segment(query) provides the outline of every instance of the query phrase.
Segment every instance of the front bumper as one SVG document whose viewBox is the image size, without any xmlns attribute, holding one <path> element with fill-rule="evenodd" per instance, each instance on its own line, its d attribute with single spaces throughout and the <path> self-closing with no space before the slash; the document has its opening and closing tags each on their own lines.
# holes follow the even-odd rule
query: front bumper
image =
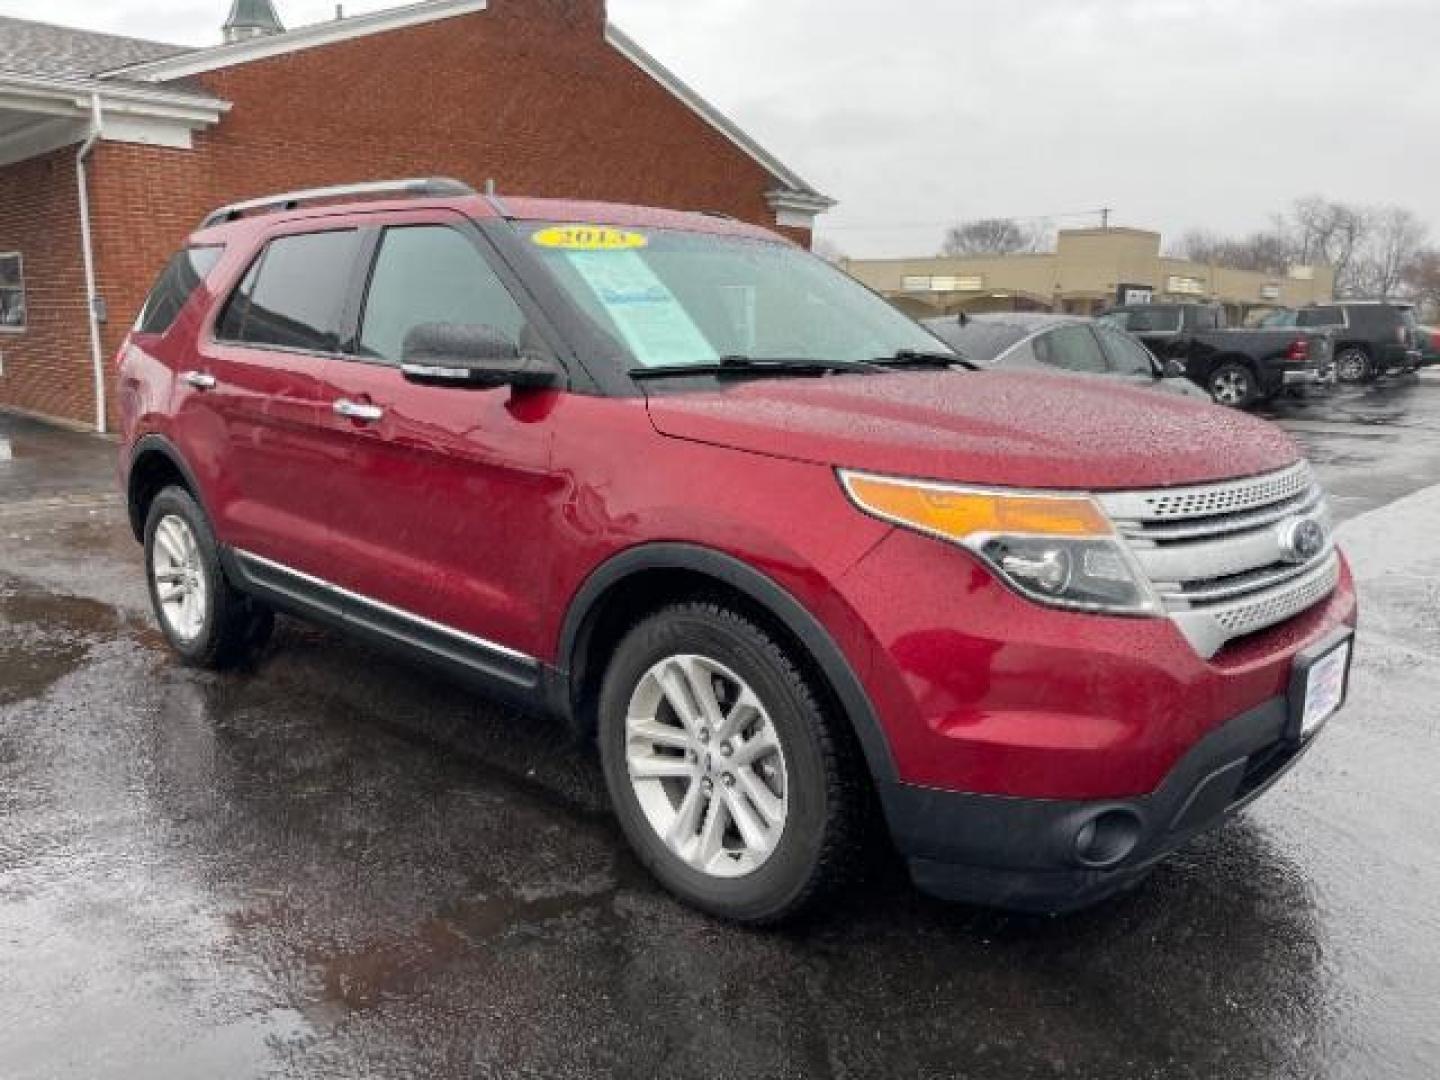
<svg viewBox="0 0 1440 1080">
<path fill-rule="evenodd" d="M 1288 772 L 1312 746 L 1318 733 L 1301 739 L 1298 694 L 1307 667 L 1354 637 L 1347 626 L 1328 635 L 1297 655 L 1291 691 L 1250 709 L 1214 730 L 1185 754 L 1155 791 L 1142 797 L 1101 800 L 1056 800 L 956 793 L 902 785 L 886 800 L 893 832 L 918 888 L 943 898 L 1017 910 L 1057 913 L 1082 909 L 1138 883 L 1161 859 L 1259 797 Z"/>
</svg>

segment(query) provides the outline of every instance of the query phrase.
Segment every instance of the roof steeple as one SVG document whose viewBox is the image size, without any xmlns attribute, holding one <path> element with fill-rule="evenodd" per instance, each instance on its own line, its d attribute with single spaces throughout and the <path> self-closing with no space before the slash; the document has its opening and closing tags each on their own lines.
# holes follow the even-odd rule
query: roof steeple
<svg viewBox="0 0 1440 1080">
<path fill-rule="evenodd" d="M 229 16 L 223 27 L 224 41 L 230 43 L 284 32 L 284 27 L 275 11 L 271 0 L 233 0 Z"/>
</svg>

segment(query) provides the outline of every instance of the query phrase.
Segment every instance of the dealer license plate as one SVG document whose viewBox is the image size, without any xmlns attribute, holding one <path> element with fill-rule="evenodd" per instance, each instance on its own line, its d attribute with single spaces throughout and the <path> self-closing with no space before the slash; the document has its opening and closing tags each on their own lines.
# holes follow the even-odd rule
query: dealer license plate
<svg viewBox="0 0 1440 1080">
<path fill-rule="evenodd" d="M 1307 673 L 1304 704 L 1301 725 L 1301 738 L 1308 738 L 1317 731 L 1343 704 L 1345 693 L 1347 672 L 1352 643 L 1347 642 L 1311 665 Z"/>
</svg>

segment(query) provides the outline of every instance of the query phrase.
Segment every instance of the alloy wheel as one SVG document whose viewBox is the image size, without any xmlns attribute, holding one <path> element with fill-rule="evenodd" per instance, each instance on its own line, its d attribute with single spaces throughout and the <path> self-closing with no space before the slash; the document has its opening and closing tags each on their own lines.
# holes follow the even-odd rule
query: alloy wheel
<svg viewBox="0 0 1440 1080">
<path fill-rule="evenodd" d="M 188 643 L 196 640 L 202 632 L 208 612 L 208 588 L 204 566 L 195 534 L 184 518 L 172 514 L 162 518 L 155 528 L 151 564 L 151 570 L 158 607 L 169 629 L 180 640 Z"/>
<path fill-rule="evenodd" d="M 1250 380 L 1244 372 L 1237 370 L 1222 371 L 1211 382 L 1211 392 L 1215 402 L 1229 406 L 1238 406 L 1247 401 L 1250 395 Z"/>
<path fill-rule="evenodd" d="M 725 666 L 698 655 L 677 655 L 663 659 L 648 670 L 632 693 L 626 720 L 626 765 L 632 789 L 647 821 L 669 850 L 693 870 L 716 878 L 739 878 L 757 871 L 777 849 L 789 814 L 789 786 L 784 749 L 767 709 L 747 683 Z"/>
</svg>

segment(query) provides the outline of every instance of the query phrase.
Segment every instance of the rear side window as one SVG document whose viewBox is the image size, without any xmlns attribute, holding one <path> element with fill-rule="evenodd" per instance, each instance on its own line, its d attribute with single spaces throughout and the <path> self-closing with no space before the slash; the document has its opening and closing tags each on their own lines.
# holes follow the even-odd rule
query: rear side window
<svg viewBox="0 0 1440 1080">
<path fill-rule="evenodd" d="M 373 270 L 359 340 L 359 356 L 399 364 L 406 335 L 416 326 L 428 323 L 487 324 L 518 344 L 526 320 L 521 309 L 473 243 L 462 234 L 445 226 L 410 226 L 387 229 Z"/>
<path fill-rule="evenodd" d="M 217 336 L 222 340 L 251 345 L 328 353 L 338 351 L 341 315 L 360 242 L 358 232 L 347 230 L 285 236 L 270 241 L 229 300 L 217 326 Z"/>
<path fill-rule="evenodd" d="M 190 247 L 176 254 L 166 266 L 148 297 L 135 326 L 137 333 L 160 334 L 168 330 L 194 292 L 219 262 L 224 249 L 218 246 Z"/>
<path fill-rule="evenodd" d="M 1303 309 L 1297 312 L 1296 325 L 1302 327 L 1332 327 L 1345 325 L 1345 318 L 1342 309 L 1336 306 L 1322 306 Z"/>
</svg>

